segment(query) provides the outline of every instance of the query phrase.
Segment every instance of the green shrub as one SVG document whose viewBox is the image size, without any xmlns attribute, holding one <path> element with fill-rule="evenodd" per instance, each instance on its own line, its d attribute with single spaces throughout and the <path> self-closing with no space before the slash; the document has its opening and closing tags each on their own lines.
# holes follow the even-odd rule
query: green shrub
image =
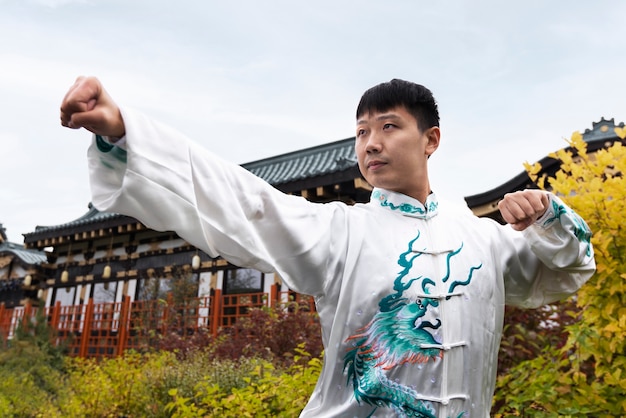
<svg viewBox="0 0 626 418">
<path fill-rule="evenodd" d="M 236 360 L 227 359 L 223 360 L 215 359 L 210 350 L 196 350 L 194 354 L 186 355 L 184 359 L 180 359 L 170 366 L 146 370 L 155 398 L 158 398 L 163 405 L 167 404 L 171 399 L 169 391 L 175 388 L 180 396 L 191 397 L 196 394 L 198 382 L 207 382 L 215 385 L 228 392 L 235 388 L 241 388 L 247 385 L 246 378 L 253 372 L 260 361 L 259 359 L 242 357 Z M 172 357 L 176 353 L 170 353 Z"/>
<path fill-rule="evenodd" d="M 17 417 L 32 416 L 49 417 L 58 416 L 54 401 L 63 384 L 65 373 L 64 348 L 55 346 L 52 342 L 54 337 L 54 332 L 48 325 L 42 309 L 31 320 L 20 322 L 12 338 L 4 342 L 0 351 L 0 417 Z"/>
<path fill-rule="evenodd" d="M 179 361 L 172 352 L 141 354 L 129 352 L 123 356 L 104 360 L 70 359 L 64 386 L 55 400 L 55 414 L 47 416 L 72 417 L 236 417 L 248 416 L 285 417 L 297 416 L 304 406 L 313 390 L 321 369 L 321 359 L 311 357 L 301 349 L 296 349 L 292 366 L 287 369 L 276 368 L 270 361 L 246 357 L 238 360 L 215 360 L 209 351 L 203 351 Z M 43 408 L 32 414 L 41 413 Z"/>
<path fill-rule="evenodd" d="M 175 366 L 176 362 L 175 356 L 171 353 L 166 352 L 151 354 L 141 354 L 129 352 L 122 356 L 103 360 L 73 358 L 69 363 L 67 384 L 63 391 L 59 394 L 58 405 L 63 417 L 82 417 L 86 416 L 97 417 L 119 416 L 136 417 L 153 417 L 166 416 L 162 413 L 164 405 L 158 395 L 158 391 L 152 389 L 161 382 L 154 381 L 154 375 Z"/>
<path fill-rule="evenodd" d="M 0 416 L 5 417 L 55 417 L 60 416 L 54 402 L 53 394 L 43 389 L 32 372 L 32 369 L 21 371 L 14 370 L 10 371 L 0 365 Z M 47 379 L 46 386 L 52 386 L 51 382 L 56 380 L 57 384 L 62 381 L 59 372 L 39 364 L 33 367 L 38 370 L 36 374 L 47 374 Z M 32 359 L 38 363 L 39 361 Z"/>
<path fill-rule="evenodd" d="M 188 347 L 183 351 L 126 352 L 121 357 L 98 359 L 66 358 L 62 349 L 53 345 L 50 330 L 42 326 L 46 322 L 27 324 L 0 352 L 0 417 L 148 417 L 253 416 L 290 417 L 298 415 L 312 392 L 321 368 L 319 354 L 309 355 L 305 347 L 318 345 L 319 329 L 315 314 L 295 310 L 267 309 L 251 311 L 251 317 L 240 323 L 232 339 L 224 334 L 207 347 Z M 280 320 L 285 320 L 286 330 L 280 327 Z M 294 341 L 300 342 L 296 349 Z M 220 350 L 226 355 L 218 356 Z"/>
<path fill-rule="evenodd" d="M 246 385 L 242 387 L 235 387 L 230 390 L 225 390 L 209 378 L 199 383 L 196 388 L 196 394 L 192 397 L 183 397 L 177 389 L 173 389 L 169 392 L 173 399 L 167 406 L 167 411 L 177 418 L 190 417 L 293 417 L 298 415 L 306 404 L 314 388 L 322 368 L 322 360 L 316 357 L 312 358 L 301 348 L 297 348 L 292 365 L 285 371 L 278 371 L 270 361 L 262 360 L 255 367 L 250 376 L 245 378 Z"/>
</svg>

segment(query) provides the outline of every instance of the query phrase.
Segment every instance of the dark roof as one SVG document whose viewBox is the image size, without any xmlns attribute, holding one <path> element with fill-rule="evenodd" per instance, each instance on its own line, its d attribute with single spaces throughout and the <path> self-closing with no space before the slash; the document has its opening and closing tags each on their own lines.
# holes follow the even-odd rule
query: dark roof
<svg viewBox="0 0 626 418">
<path fill-rule="evenodd" d="M 614 129 L 616 128 L 624 128 L 625 124 L 622 122 L 616 126 L 613 118 L 606 120 L 603 116 L 600 121 L 592 123 L 592 129 L 586 129 L 583 133 L 583 139 L 587 142 L 591 142 L 603 140 L 615 140 L 617 136 Z"/>
<path fill-rule="evenodd" d="M 66 226 L 79 226 L 107 220 L 120 216 L 120 215 L 113 213 L 102 212 L 98 210 L 89 202 L 88 210 L 85 214 L 78 218 L 68 223 L 54 226 L 37 226 L 35 232 L 42 230 L 61 229 Z"/>
<path fill-rule="evenodd" d="M 72 233 L 88 231 L 92 229 L 92 225 L 106 221 L 109 227 L 137 222 L 133 218 L 122 215 L 116 213 L 102 212 L 98 210 L 89 202 L 87 213 L 72 221 L 63 224 L 48 226 L 36 226 L 35 231 L 30 233 L 23 234 L 25 238 L 25 243 L 35 242 L 36 240 L 51 238 L 58 236 L 60 231 L 71 229 Z"/>
<path fill-rule="evenodd" d="M 10 242 L 2 242 L 0 245 L 0 253 L 6 252 L 14 254 L 16 256 L 26 264 L 33 265 L 39 264 L 46 261 L 46 254 L 42 251 L 25 249 L 22 245 Z"/>
<path fill-rule="evenodd" d="M 276 156 L 248 163 L 242 164 L 242 167 L 271 184 L 275 186 L 304 179 L 330 174 L 356 166 L 356 157 L 354 149 L 355 138 L 350 138 L 325 144 Z"/>
<path fill-rule="evenodd" d="M 476 207 L 493 202 L 501 198 L 507 193 L 524 189 L 529 188 L 537 187 L 530 179 L 525 170 L 508 181 L 488 191 L 478 194 L 468 196 L 464 198 L 470 208 Z M 598 122 L 592 122 L 592 129 L 585 130 L 583 134 L 583 138 L 587 143 L 587 150 L 593 152 L 605 147 L 607 142 L 612 143 L 621 139 L 615 134 L 615 127 L 624 128 L 624 121 L 616 126 L 613 118 L 609 120 L 603 118 Z M 560 161 L 550 157 L 545 157 L 539 161 L 542 168 L 542 172 L 552 177 L 560 169 Z"/>
<path fill-rule="evenodd" d="M 314 177 L 322 176 L 342 171 L 353 169 L 357 166 L 356 157 L 354 150 L 354 137 L 259 160 L 243 164 L 241 166 L 274 186 Z M 49 226 L 37 226 L 34 232 L 24 234 L 25 242 L 32 242 L 37 240 L 58 236 L 59 231 L 70 229 L 74 232 L 89 230 L 92 225 L 106 221 L 108 226 L 115 226 L 135 222 L 133 218 L 114 213 L 99 212 L 90 202 L 88 212 L 79 218 L 64 224 Z"/>
</svg>

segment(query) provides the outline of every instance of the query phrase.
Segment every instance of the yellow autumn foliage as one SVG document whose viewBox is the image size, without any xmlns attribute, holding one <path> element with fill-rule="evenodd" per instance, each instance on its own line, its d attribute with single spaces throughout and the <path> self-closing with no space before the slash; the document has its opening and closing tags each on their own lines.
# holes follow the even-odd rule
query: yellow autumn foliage
<svg viewBox="0 0 626 418">
<path fill-rule="evenodd" d="M 496 397 L 504 407 L 494 412 L 496 416 L 582 416 L 607 417 L 626 416 L 626 148 L 619 142 L 591 154 L 587 154 L 587 145 L 580 133 L 574 133 L 569 141 L 570 149 L 559 150 L 549 156 L 561 161 L 561 167 L 554 177 L 542 176 L 540 164 L 526 164 L 526 169 L 531 179 L 542 188 L 550 189 L 586 220 L 593 233 L 592 241 L 597 267 L 596 273 L 575 297 L 581 309 L 581 320 L 568 329 L 568 341 L 563 348 L 549 348 L 541 357 L 525 362 L 499 378 Z M 626 138 L 626 129 L 617 127 L 614 132 L 622 140 Z"/>
</svg>

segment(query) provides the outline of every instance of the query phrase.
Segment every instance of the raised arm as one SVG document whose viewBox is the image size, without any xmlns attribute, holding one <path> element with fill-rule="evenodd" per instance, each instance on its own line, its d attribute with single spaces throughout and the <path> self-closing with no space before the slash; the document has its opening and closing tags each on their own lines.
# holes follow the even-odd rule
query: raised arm
<svg viewBox="0 0 626 418">
<path fill-rule="evenodd" d="M 88 155 L 92 201 L 98 210 L 131 216 L 152 229 L 174 231 L 183 239 L 214 257 L 219 255 L 233 264 L 266 272 L 275 271 L 297 292 L 317 295 L 322 294 L 328 274 L 332 231 L 345 220 L 344 205 L 322 205 L 312 203 L 301 197 L 284 194 L 243 168 L 220 158 L 177 131 L 130 109 L 118 107 L 95 78 L 79 78 L 64 98 L 61 108 L 62 125 L 72 128 L 84 127 L 95 134 Z M 110 138 L 123 136 L 125 140 L 123 144 Z M 107 142 L 101 136 L 109 137 Z"/>
<path fill-rule="evenodd" d="M 74 129 L 84 128 L 95 134 L 115 138 L 119 138 L 125 135 L 125 125 L 120 110 L 96 77 L 77 77 L 76 82 L 72 85 L 62 101 L 60 112 L 61 124 L 66 127 Z"/>
</svg>

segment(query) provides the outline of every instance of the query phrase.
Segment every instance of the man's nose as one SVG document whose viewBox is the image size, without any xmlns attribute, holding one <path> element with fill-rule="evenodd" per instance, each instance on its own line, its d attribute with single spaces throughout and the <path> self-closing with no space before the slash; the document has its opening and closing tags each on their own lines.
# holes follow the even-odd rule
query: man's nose
<svg viewBox="0 0 626 418">
<path fill-rule="evenodd" d="M 368 138 L 366 146 L 366 152 L 371 153 L 376 153 L 380 152 L 382 148 L 382 144 L 380 136 L 372 132 L 368 136 Z"/>
</svg>

